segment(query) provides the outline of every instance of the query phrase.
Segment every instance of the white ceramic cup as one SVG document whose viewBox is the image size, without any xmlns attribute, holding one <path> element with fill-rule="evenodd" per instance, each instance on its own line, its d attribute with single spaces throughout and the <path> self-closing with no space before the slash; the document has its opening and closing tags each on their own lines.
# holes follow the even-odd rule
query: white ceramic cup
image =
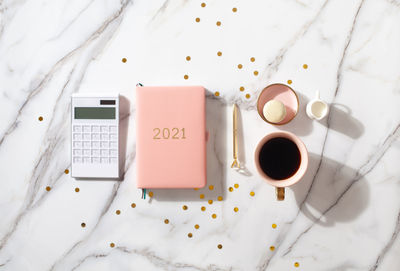
<svg viewBox="0 0 400 271">
<path fill-rule="evenodd" d="M 327 103 L 320 99 L 319 91 L 316 91 L 316 96 L 313 100 L 309 101 L 306 107 L 306 112 L 309 118 L 312 119 L 321 120 L 325 117 L 326 117 L 329 112 L 329 107 Z"/>
</svg>

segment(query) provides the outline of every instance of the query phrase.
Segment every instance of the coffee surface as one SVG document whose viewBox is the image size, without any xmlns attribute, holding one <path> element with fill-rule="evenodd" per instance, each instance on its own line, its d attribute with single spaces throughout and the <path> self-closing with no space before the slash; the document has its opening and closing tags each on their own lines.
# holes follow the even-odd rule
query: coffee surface
<svg viewBox="0 0 400 271">
<path fill-rule="evenodd" d="M 277 180 L 281 180 L 286 179 L 294 175 L 297 171 L 300 165 L 301 157 L 300 151 L 295 143 L 289 139 L 281 137 L 279 137 L 268 140 L 262 147 L 260 151 L 259 158 L 260 165 L 263 172 L 271 178 Z"/>
</svg>

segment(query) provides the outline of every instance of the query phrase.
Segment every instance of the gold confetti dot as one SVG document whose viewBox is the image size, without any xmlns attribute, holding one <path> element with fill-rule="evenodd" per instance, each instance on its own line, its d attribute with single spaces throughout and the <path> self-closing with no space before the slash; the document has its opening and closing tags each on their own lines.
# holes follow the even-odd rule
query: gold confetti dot
<svg viewBox="0 0 400 271">
<path fill-rule="evenodd" d="M 237 8 L 235 6 L 232 10 L 233 12 L 237 12 Z"/>
<path fill-rule="evenodd" d="M 204 207 L 203 205 L 201 208 L 201 212 L 202 210 L 204 212 L 206 209 L 205 205 Z"/>
<path fill-rule="evenodd" d="M 274 229 L 278 226 L 275 224 L 276 223 L 272 224 L 272 228 L 274 228 Z"/>
<path fill-rule="evenodd" d="M 303 64 L 303 68 L 306 69 L 308 68 L 308 65 L 307 64 Z"/>
<path fill-rule="evenodd" d="M 217 247 L 219 248 L 217 249 L 222 249 L 223 246 L 220 244 L 219 243 Z"/>
<path fill-rule="evenodd" d="M 38 119 L 39 121 L 43 121 L 43 117 L 41 116 L 39 116 Z"/>
<path fill-rule="evenodd" d="M 187 210 L 189 208 L 185 205 L 183 205 L 182 208 L 183 210 Z"/>
<path fill-rule="evenodd" d="M 67 170 L 66 168 L 64 171 L 65 174 L 68 174 L 69 172 L 68 168 Z"/>
<path fill-rule="evenodd" d="M 204 199 L 204 194 L 200 194 L 200 199 Z"/>
<path fill-rule="evenodd" d="M 218 56 L 222 56 L 222 52 L 218 51 L 217 54 Z"/>
<path fill-rule="evenodd" d="M 135 208 L 136 206 L 135 202 L 134 204 L 133 202 L 131 205 L 132 208 Z"/>
<path fill-rule="evenodd" d="M 244 91 L 245 89 L 242 85 L 240 88 L 240 91 Z"/>
<path fill-rule="evenodd" d="M 239 188 L 239 184 L 235 183 L 237 184 L 234 184 L 234 186 L 236 189 Z"/>
<path fill-rule="evenodd" d="M 188 55 L 186 58 L 187 61 L 190 61 L 191 59 L 190 55 L 189 57 Z"/>
<path fill-rule="evenodd" d="M 184 75 L 184 79 L 186 80 L 190 77 L 188 75 Z"/>
<path fill-rule="evenodd" d="M 202 2 L 204 3 L 201 3 L 201 7 L 204 7 L 202 8 L 206 7 L 206 3 Z"/>
<path fill-rule="evenodd" d="M 122 62 L 125 63 L 127 62 L 127 59 L 126 58 L 122 58 Z"/>
<path fill-rule="evenodd" d="M 211 205 L 213 202 L 213 200 L 208 200 L 208 203 Z"/>
<path fill-rule="evenodd" d="M 239 208 L 238 207 L 234 207 L 234 212 L 238 212 L 239 210 Z"/>
<path fill-rule="evenodd" d="M 216 219 L 217 215 L 216 214 L 212 214 L 212 218 L 215 219 Z"/>
<path fill-rule="evenodd" d="M 213 190 L 214 188 L 213 184 L 212 186 L 211 184 L 209 187 L 209 190 Z"/>
<path fill-rule="evenodd" d="M 169 220 L 167 219 L 165 219 L 164 222 L 165 224 L 169 224 Z"/>
<path fill-rule="evenodd" d="M 191 238 L 193 237 L 193 234 L 192 233 L 188 233 L 188 237 Z"/>
<path fill-rule="evenodd" d="M 251 95 L 247 93 L 245 96 L 247 100 L 248 99 L 252 96 Z"/>
<path fill-rule="evenodd" d="M 113 248 L 115 247 L 115 244 L 114 243 L 110 243 L 110 247 Z"/>
<path fill-rule="evenodd" d="M 223 199 L 223 197 L 222 196 L 218 196 L 218 199 L 217 197 L 218 201 L 222 201 Z"/>
<path fill-rule="evenodd" d="M 243 67 L 243 65 L 242 64 L 238 64 L 238 67 L 237 65 L 238 69 L 242 69 Z"/>
<path fill-rule="evenodd" d="M 200 18 L 197 17 L 195 20 L 196 22 L 200 22 Z"/>
<path fill-rule="evenodd" d="M 199 188 L 194 188 L 195 191 L 199 190 Z"/>
<path fill-rule="evenodd" d="M 295 267 L 299 267 L 300 264 L 297 262 L 295 262 L 294 265 Z"/>
<path fill-rule="evenodd" d="M 195 225 L 194 226 L 195 229 L 199 229 L 200 226 L 197 224 Z"/>
<path fill-rule="evenodd" d="M 258 71 L 254 71 L 253 73 L 256 77 L 257 76 L 259 72 Z"/>
<path fill-rule="evenodd" d="M 274 246 L 270 246 L 270 250 L 273 251 L 275 250 L 275 247 Z"/>
<path fill-rule="evenodd" d="M 154 194 L 151 190 L 148 195 L 150 196 L 148 197 L 153 197 Z"/>
<path fill-rule="evenodd" d="M 255 192 L 251 191 L 250 193 L 250 197 L 251 195 L 253 197 L 255 194 Z"/>
<path fill-rule="evenodd" d="M 229 187 L 229 191 L 232 192 L 233 191 L 233 187 Z"/>
<path fill-rule="evenodd" d="M 289 85 L 292 84 L 292 80 L 287 80 L 287 82 Z"/>
<path fill-rule="evenodd" d="M 217 90 L 214 94 L 217 98 L 220 94 Z"/>
<path fill-rule="evenodd" d="M 51 189 L 50 185 L 49 187 L 48 185 L 46 188 L 46 191 L 50 191 Z"/>
<path fill-rule="evenodd" d="M 219 21 L 217 21 L 216 24 L 217 26 L 221 26 L 221 22 Z"/>
<path fill-rule="evenodd" d="M 116 210 L 116 214 L 119 215 L 121 214 L 121 211 L 120 210 Z"/>
<path fill-rule="evenodd" d="M 80 190 L 77 186 L 75 189 L 75 193 L 76 191 L 78 193 Z"/>
<path fill-rule="evenodd" d="M 81 227 L 83 228 L 87 226 L 86 225 L 85 223 L 81 223 Z"/>
<path fill-rule="evenodd" d="M 255 58 L 253 57 L 251 57 L 250 60 L 251 62 L 255 62 Z"/>
</svg>

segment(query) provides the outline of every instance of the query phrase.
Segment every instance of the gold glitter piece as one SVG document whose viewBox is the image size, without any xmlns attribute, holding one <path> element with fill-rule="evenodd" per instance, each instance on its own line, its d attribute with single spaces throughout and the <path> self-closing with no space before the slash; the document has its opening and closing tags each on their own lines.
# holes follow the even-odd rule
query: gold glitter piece
<svg viewBox="0 0 400 271">
<path fill-rule="evenodd" d="M 190 77 L 188 75 L 184 75 L 184 79 L 186 80 Z"/>
<path fill-rule="evenodd" d="M 136 206 L 135 202 L 134 204 L 133 202 L 131 205 L 132 208 L 135 208 Z"/>
<path fill-rule="evenodd" d="M 41 116 L 39 116 L 38 119 L 39 121 L 43 121 L 43 117 Z"/>
<path fill-rule="evenodd" d="M 196 22 L 200 22 L 200 18 L 197 17 L 195 20 Z"/>
<path fill-rule="evenodd" d="M 214 94 L 214 95 L 218 97 L 220 94 L 217 90 Z"/>
<path fill-rule="evenodd" d="M 222 249 L 223 246 L 220 244 L 219 243 L 217 247 L 219 248 L 217 249 Z"/>
<path fill-rule="evenodd" d="M 222 201 L 223 199 L 223 197 L 222 196 L 218 196 L 218 199 L 217 197 L 218 201 Z"/>
<path fill-rule="evenodd" d="M 212 214 L 212 218 L 215 219 L 216 219 L 217 215 L 216 214 Z"/>
<path fill-rule="evenodd" d="M 148 195 L 150 196 L 148 197 L 153 197 L 154 194 L 151 190 Z"/>
<path fill-rule="evenodd" d="M 121 211 L 120 210 L 116 210 L 116 214 L 119 215 L 121 214 Z"/>
<path fill-rule="evenodd" d="M 248 100 L 251 96 L 251 95 L 247 93 L 245 96 Z"/>
<path fill-rule="evenodd" d="M 69 172 L 68 168 L 67 170 L 66 168 L 64 171 L 65 174 L 68 174 Z"/>
<path fill-rule="evenodd" d="M 200 194 L 200 199 L 204 199 L 204 194 Z"/>
<path fill-rule="evenodd" d="M 234 207 L 234 212 L 238 212 L 239 210 L 239 208 L 238 207 Z"/>
<path fill-rule="evenodd" d="M 234 185 L 235 188 L 239 188 L 239 186 L 237 183 L 235 184 Z"/>
<path fill-rule="evenodd" d="M 199 190 L 199 188 L 194 188 L 195 191 Z"/>
<path fill-rule="evenodd" d="M 50 185 L 49 187 L 48 185 L 46 188 L 46 191 L 50 191 L 51 189 Z"/>
<path fill-rule="evenodd" d="M 232 10 L 233 12 L 237 12 L 237 8 L 235 6 Z"/>
<path fill-rule="evenodd" d="M 169 224 L 169 220 L 167 219 L 165 219 L 164 222 L 165 224 Z"/>
<path fill-rule="evenodd" d="M 307 64 L 303 64 L 303 68 L 306 69 L 308 68 L 308 65 Z"/>
<path fill-rule="evenodd" d="M 258 71 L 254 71 L 253 73 L 256 77 L 257 76 L 259 72 Z"/>
<path fill-rule="evenodd" d="M 80 190 L 77 186 L 75 189 L 75 193 L 76 191 L 78 193 Z"/>
<path fill-rule="evenodd" d="M 295 267 L 299 267 L 300 264 L 297 262 L 295 262 L 294 265 Z"/>
<path fill-rule="evenodd" d="M 275 247 L 274 246 L 270 246 L 270 250 L 273 251 L 275 250 Z"/>
<path fill-rule="evenodd" d="M 200 226 L 197 224 L 195 225 L 194 226 L 195 229 L 199 229 Z"/>
<path fill-rule="evenodd" d="M 242 64 L 238 64 L 238 67 L 237 65 L 238 69 L 242 69 L 243 67 L 243 65 Z"/>
<path fill-rule="evenodd" d="M 208 199 L 208 203 L 211 205 L 213 202 L 214 201 L 210 199 L 209 201 Z"/>
<path fill-rule="evenodd" d="M 115 244 L 114 243 L 110 243 L 110 247 L 113 248 L 115 247 Z"/>
<path fill-rule="evenodd" d="M 86 225 L 85 223 L 81 223 L 81 227 L 83 228 L 87 226 Z"/>
<path fill-rule="evenodd" d="M 193 234 L 192 233 L 188 233 L 188 237 L 191 238 L 193 237 Z"/>
<path fill-rule="evenodd" d="M 187 61 L 190 61 L 191 59 L 190 55 L 189 57 L 188 55 L 186 58 Z"/>
<path fill-rule="evenodd" d="M 213 184 L 212 186 L 211 184 L 209 187 L 209 190 L 213 190 L 214 188 Z"/>
<path fill-rule="evenodd" d="M 240 91 L 244 91 L 245 89 L 242 85 L 240 88 Z"/>
<path fill-rule="evenodd" d="M 201 3 L 201 7 L 204 7 L 202 8 L 206 7 L 206 3 L 202 2 L 204 3 Z"/>
<path fill-rule="evenodd" d="M 250 193 L 250 197 L 251 195 L 253 197 L 255 194 L 255 192 L 251 191 Z"/>
<path fill-rule="evenodd" d="M 206 209 L 205 205 L 204 207 L 203 205 L 201 208 L 201 211 L 205 211 Z"/>
<path fill-rule="evenodd" d="M 250 60 L 251 62 L 255 62 L 255 58 L 253 57 L 251 57 Z"/>
<path fill-rule="evenodd" d="M 222 56 L 222 52 L 218 51 L 217 54 L 218 56 Z"/>
<path fill-rule="evenodd" d="M 127 59 L 126 58 L 122 58 L 122 62 L 125 63 L 127 62 Z"/>
<path fill-rule="evenodd" d="M 292 80 L 287 80 L 287 82 L 289 85 L 292 84 Z"/>
<path fill-rule="evenodd" d="M 216 24 L 217 26 L 221 26 L 221 22 L 219 21 L 217 21 Z"/>
<path fill-rule="evenodd" d="M 233 187 L 229 187 L 229 191 L 232 192 L 233 191 Z"/>
<path fill-rule="evenodd" d="M 185 205 L 183 205 L 182 208 L 183 210 L 187 210 L 189 208 Z"/>
<path fill-rule="evenodd" d="M 275 224 L 276 223 L 272 224 L 272 228 L 274 228 L 274 229 L 278 226 Z"/>
</svg>

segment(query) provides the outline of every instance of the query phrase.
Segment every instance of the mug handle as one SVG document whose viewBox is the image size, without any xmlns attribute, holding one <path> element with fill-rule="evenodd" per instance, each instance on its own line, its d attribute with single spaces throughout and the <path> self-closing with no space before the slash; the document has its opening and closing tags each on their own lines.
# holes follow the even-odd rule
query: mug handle
<svg viewBox="0 0 400 271">
<path fill-rule="evenodd" d="M 283 187 L 276 187 L 276 192 L 277 200 L 279 201 L 283 201 L 285 197 L 285 188 Z"/>
</svg>

